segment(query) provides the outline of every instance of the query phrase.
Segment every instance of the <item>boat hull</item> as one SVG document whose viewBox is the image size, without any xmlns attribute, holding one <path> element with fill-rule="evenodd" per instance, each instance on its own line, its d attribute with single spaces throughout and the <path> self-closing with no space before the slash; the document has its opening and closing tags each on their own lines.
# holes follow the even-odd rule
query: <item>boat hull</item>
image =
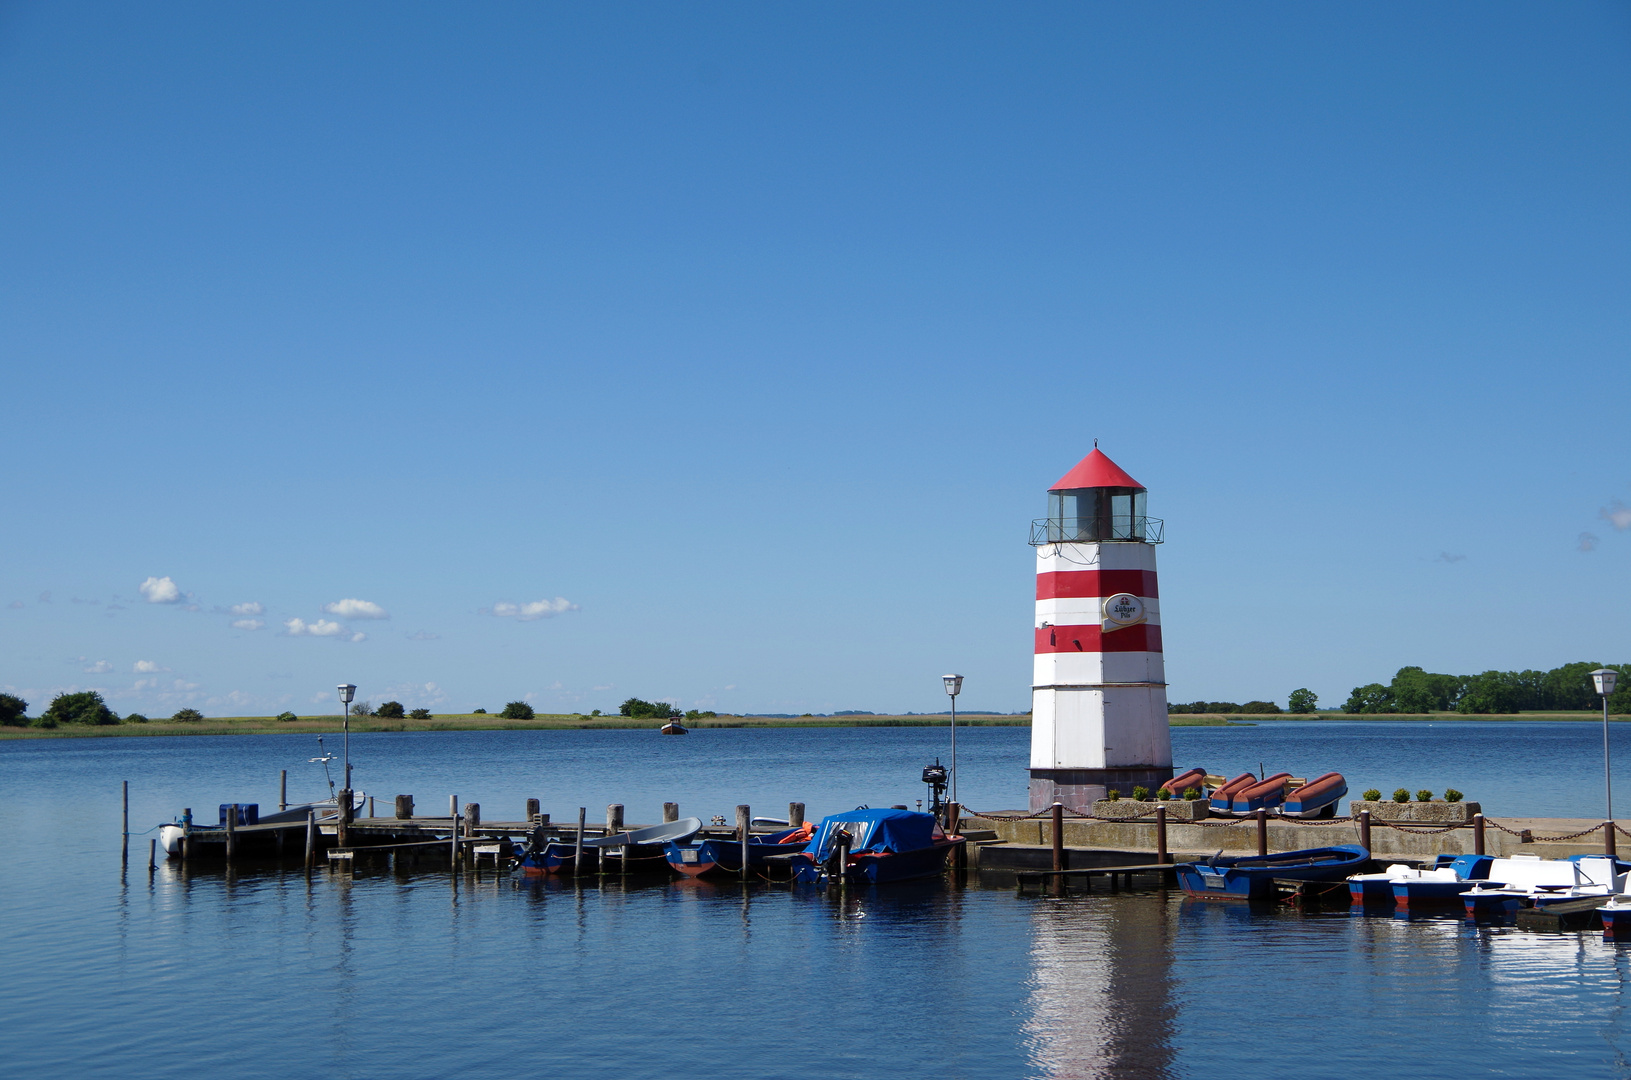
<svg viewBox="0 0 1631 1080">
<path fill-rule="evenodd" d="M 953 850 L 965 842 L 960 836 L 939 841 L 930 847 L 905 852 L 868 852 L 849 856 L 843 877 L 847 884 L 886 884 L 930 877 L 944 872 L 947 860 Z M 820 884 L 829 881 L 828 869 L 806 852 L 800 852 L 792 860 L 794 882 L 809 884 Z"/>
<path fill-rule="evenodd" d="M 1341 882 L 1371 859 L 1368 850 L 1357 845 L 1339 846 L 1280 853 L 1267 856 L 1238 857 L 1212 860 L 1206 863 L 1181 863 L 1174 866 L 1179 885 L 1188 895 L 1199 898 L 1237 900 L 1262 899 L 1272 896 L 1276 879 L 1309 882 Z"/>
<path fill-rule="evenodd" d="M 1602 922 L 1605 940 L 1618 941 L 1631 941 L 1631 906 L 1621 907 L 1604 906 L 1597 909 Z"/>
<path fill-rule="evenodd" d="M 521 875 L 527 877 L 560 876 L 577 876 L 597 873 L 599 866 L 599 850 L 592 848 L 583 848 L 581 870 L 575 858 L 575 843 L 558 841 L 547 844 L 541 851 L 529 852 L 518 861 L 516 868 Z"/>
</svg>

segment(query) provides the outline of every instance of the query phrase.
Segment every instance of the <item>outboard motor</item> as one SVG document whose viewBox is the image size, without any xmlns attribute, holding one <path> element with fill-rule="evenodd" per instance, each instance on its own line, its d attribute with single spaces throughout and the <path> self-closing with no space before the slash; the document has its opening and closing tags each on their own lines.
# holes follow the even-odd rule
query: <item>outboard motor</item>
<svg viewBox="0 0 1631 1080">
<path fill-rule="evenodd" d="M 940 764 L 938 757 L 934 764 L 923 768 L 921 781 L 930 787 L 931 797 L 930 813 L 938 819 L 943 816 L 944 805 L 943 796 L 948 784 L 948 773 L 946 767 Z"/>
</svg>

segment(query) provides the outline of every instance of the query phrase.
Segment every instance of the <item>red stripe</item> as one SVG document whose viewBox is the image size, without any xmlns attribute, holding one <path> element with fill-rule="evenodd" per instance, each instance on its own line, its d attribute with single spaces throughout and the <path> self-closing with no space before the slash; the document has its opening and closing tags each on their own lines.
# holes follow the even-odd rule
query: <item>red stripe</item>
<svg viewBox="0 0 1631 1080">
<path fill-rule="evenodd" d="M 1154 571 L 1130 570 L 1089 570 L 1052 572 L 1037 574 L 1037 599 L 1105 597 L 1124 592 L 1148 599 L 1158 598 L 1157 575 Z"/>
<path fill-rule="evenodd" d="M 1141 624 L 1104 633 L 1098 625 L 1060 625 L 1036 629 L 1035 650 L 1036 654 L 1078 652 L 1162 652 L 1160 626 L 1151 624 Z"/>
</svg>

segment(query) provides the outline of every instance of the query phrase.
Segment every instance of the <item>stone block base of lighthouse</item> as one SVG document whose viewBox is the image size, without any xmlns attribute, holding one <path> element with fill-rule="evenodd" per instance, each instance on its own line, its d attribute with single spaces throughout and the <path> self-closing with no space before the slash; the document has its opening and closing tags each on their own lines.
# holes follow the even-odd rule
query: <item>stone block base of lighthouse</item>
<svg viewBox="0 0 1631 1080">
<path fill-rule="evenodd" d="M 1086 813 L 1112 789 L 1129 799 L 1138 786 L 1154 792 L 1173 777 L 1170 732 L 1166 714 L 1164 685 L 1148 682 L 1090 686 L 1039 686 L 1034 689 L 1029 794 L 1030 810 L 1038 811 L 1058 802 L 1071 809 Z"/>
<path fill-rule="evenodd" d="M 1073 810 L 1084 813 L 1090 812 L 1093 802 L 1106 798 L 1111 789 L 1130 799 L 1135 788 L 1144 787 L 1153 793 L 1174 776 L 1172 766 L 1162 767 L 1095 769 L 1030 769 L 1029 805 L 1033 812 L 1048 808 L 1056 801 Z"/>
</svg>

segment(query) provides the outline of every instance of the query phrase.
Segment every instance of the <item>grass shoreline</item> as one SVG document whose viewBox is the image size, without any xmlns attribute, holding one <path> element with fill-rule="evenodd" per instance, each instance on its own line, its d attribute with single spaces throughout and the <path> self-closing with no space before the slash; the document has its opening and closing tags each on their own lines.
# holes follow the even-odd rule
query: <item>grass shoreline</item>
<svg viewBox="0 0 1631 1080">
<path fill-rule="evenodd" d="M 183 724 L 165 720 L 143 724 L 65 725 L 50 729 L 0 726 L 0 740 L 67 738 L 191 736 L 262 734 L 323 735 L 340 729 L 341 715 L 308 716 L 292 722 L 280 722 L 274 717 L 224 717 Z M 533 730 L 657 730 L 658 722 L 620 717 L 585 717 L 572 714 L 540 715 L 531 720 L 508 720 L 495 715 L 449 714 L 423 720 L 352 717 L 352 732 L 409 733 L 428 731 Z M 1175 714 L 1169 717 L 1171 727 L 1241 727 L 1286 721 L 1428 722 L 1526 721 L 1583 722 L 1601 721 L 1601 712 L 1540 712 L 1509 714 L 1352 714 L 1324 712 L 1308 714 Z M 685 722 L 689 728 L 817 728 L 949 726 L 948 716 L 881 715 L 844 717 L 795 717 L 724 716 Z M 1029 715 L 968 714 L 958 716 L 959 727 L 1029 727 Z M 1631 720 L 1631 716 L 1610 716 L 1616 723 Z"/>
</svg>

